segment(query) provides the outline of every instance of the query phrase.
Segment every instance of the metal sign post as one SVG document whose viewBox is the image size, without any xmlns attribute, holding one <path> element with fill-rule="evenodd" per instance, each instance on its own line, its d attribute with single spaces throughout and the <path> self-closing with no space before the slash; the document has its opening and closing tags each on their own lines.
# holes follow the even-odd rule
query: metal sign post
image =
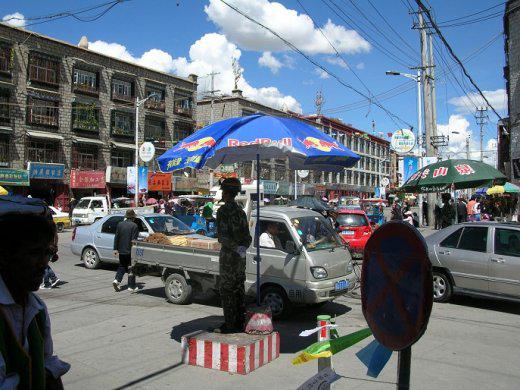
<svg viewBox="0 0 520 390">
<path fill-rule="evenodd" d="M 405 390 L 409 389 L 410 385 L 411 360 L 411 346 L 410 346 L 398 352 L 398 371 L 397 390 Z"/>
</svg>

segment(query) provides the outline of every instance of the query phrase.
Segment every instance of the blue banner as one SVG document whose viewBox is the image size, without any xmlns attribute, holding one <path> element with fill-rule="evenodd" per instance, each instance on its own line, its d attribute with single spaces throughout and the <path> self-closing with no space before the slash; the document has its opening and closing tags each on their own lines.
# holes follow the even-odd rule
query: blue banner
<svg viewBox="0 0 520 390">
<path fill-rule="evenodd" d="M 144 194 L 148 192 L 148 167 L 146 166 L 139 166 L 138 171 L 139 188 L 139 192 L 140 194 Z"/>
<path fill-rule="evenodd" d="M 418 169 L 418 157 L 412 156 L 407 156 L 403 158 L 403 182 L 406 182 Z"/>
<path fill-rule="evenodd" d="M 56 179 L 60 180 L 64 178 L 64 171 L 65 167 L 64 164 L 56 164 L 33 162 L 28 162 L 29 174 L 30 179 Z"/>
</svg>

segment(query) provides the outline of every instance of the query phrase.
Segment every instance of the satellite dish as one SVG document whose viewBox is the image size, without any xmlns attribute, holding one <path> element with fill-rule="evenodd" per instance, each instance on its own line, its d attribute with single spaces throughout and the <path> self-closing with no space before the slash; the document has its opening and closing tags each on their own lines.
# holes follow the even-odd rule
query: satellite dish
<svg viewBox="0 0 520 390">
<path fill-rule="evenodd" d="M 298 170 L 297 173 L 298 176 L 303 179 L 304 178 L 305 178 L 309 175 L 309 171 L 307 170 Z"/>
</svg>

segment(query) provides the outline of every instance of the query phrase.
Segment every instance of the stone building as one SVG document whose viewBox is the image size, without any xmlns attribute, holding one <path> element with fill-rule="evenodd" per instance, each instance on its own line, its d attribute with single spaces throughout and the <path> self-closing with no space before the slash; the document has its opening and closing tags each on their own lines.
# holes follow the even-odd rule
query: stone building
<svg viewBox="0 0 520 390">
<path fill-rule="evenodd" d="M 85 36 L 77 46 L 32 32 L 0 24 L 0 184 L 20 193 L 41 197 L 56 204 L 66 205 L 71 194 L 77 197 L 109 191 L 114 197 L 126 194 L 126 167 L 134 164 L 134 145 L 136 100 L 152 95 L 139 109 L 139 142 L 153 141 L 158 154 L 193 132 L 195 123 L 193 118 L 197 84 L 197 78 L 194 74 L 186 79 L 153 70 L 88 50 L 88 43 Z"/>
</svg>

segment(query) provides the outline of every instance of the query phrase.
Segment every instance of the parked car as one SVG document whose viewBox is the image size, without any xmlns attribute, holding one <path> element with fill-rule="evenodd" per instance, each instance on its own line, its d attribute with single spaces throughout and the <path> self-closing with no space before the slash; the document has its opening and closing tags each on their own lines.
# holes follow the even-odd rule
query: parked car
<svg viewBox="0 0 520 390">
<path fill-rule="evenodd" d="M 366 244 L 373 231 L 372 225 L 366 214 L 363 210 L 355 209 L 341 208 L 337 210 L 338 213 L 336 221 L 337 225 L 337 231 L 344 242 L 348 244 L 353 257 L 358 257 L 362 256 Z"/>
<path fill-rule="evenodd" d="M 58 232 L 62 232 L 65 228 L 67 228 L 71 226 L 71 221 L 68 213 L 63 212 L 52 206 L 48 206 L 51 212 L 53 220 L 56 226 Z"/>
<path fill-rule="evenodd" d="M 71 250 L 73 254 L 80 256 L 85 266 L 90 269 L 94 269 L 98 267 L 101 262 L 118 263 L 118 258 L 114 257 L 113 252 L 113 245 L 117 224 L 124 220 L 124 214 L 114 214 L 105 216 L 88 226 L 79 226 L 74 229 L 72 237 Z M 139 238 L 143 239 L 150 234 L 158 232 L 168 235 L 192 235 L 198 237 L 186 224 L 176 218 L 169 215 L 152 213 L 150 214 L 139 214 L 135 220 L 139 229 Z"/>
<path fill-rule="evenodd" d="M 429 257 L 433 267 L 433 280 L 434 300 L 438 302 L 447 302 L 454 293 L 462 293 L 516 300 L 520 299 L 520 223 L 473 222 L 450 226 L 426 237 L 428 248 Z"/>
</svg>

